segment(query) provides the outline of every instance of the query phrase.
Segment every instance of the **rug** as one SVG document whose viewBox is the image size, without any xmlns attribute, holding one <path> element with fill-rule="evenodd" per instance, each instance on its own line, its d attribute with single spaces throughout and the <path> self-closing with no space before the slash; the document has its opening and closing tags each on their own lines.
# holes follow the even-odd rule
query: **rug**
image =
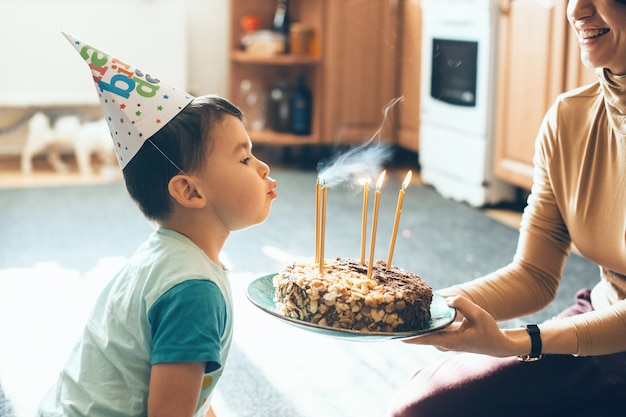
<svg viewBox="0 0 626 417">
<path fill-rule="evenodd" d="M 232 274 L 236 317 L 234 342 L 228 364 L 214 399 L 214 407 L 220 417 L 263 416 L 303 416 L 326 415 L 330 412 L 337 416 L 368 415 L 374 410 L 382 412 L 394 389 L 406 376 L 401 364 L 411 369 L 439 355 L 434 349 L 412 347 L 398 343 L 352 343 L 326 338 L 294 328 L 257 310 L 245 297 L 245 287 L 257 275 L 249 274 Z M 0 344 L 0 380 L 6 397 L 5 416 L 25 417 L 34 415 L 39 400 L 54 382 L 67 354 L 80 331 L 85 318 L 100 289 L 123 263 L 124 258 L 101 259 L 98 266 L 84 275 L 75 270 L 63 268 L 53 263 L 40 264 L 30 268 L 3 270 L 0 274 L 0 330 L 4 340 L 13 342 Z M 370 387 L 376 387 L 377 396 L 363 395 Z"/>
<path fill-rule="evenodd" d="M 235 333 L 232 353 L 213 402 L 219 417 L 237 417 L 382 416 L 395 389 L 419 367 L 447 355 L 428 347 L 407 345 L 400 342 L 357 343 L 327 338 L 289 326 L 257 309 L 244 297 L 247 284 L 254 278 L 278 270 L 286 260 L 314 254 L 315 172 L 277 169 L 271 173 L 278 180 L 278 198 L 266 223 L 231 235 L 222 251 L 222 259 L 231 272 L 235 306 Z M 33 412 L 42 393 L 49 387 L 78 333 L 96 293 L 152 230 L 128 197 L 122 183 L 93 186 L 5 190 L 0 191 L 0 234 L 3 238 L 0 260 L 0 388 L 0 417 L 27 417 Z M 515 250 L 518 232 L 485 216 L 481 210 L 442 198 L 431 188 L 412 183 L 406 192 L 393 263 L 419 273 L 436 289 L 482 275 L 509 263 Z M 341 186 L 328 190 L 326 257 L 359 256 L 362 195 L 358 189 Z M 538 321 L 548 318 L 570 303 L 577 288 L 592 285 L 598 274 L 596 266 L 574 255 L 567 261 L 563 284 L 555 301 L 544 311 L 527 320 Z M 386 259 L 399 187 L 405 172 L 391 173 L 381 192 L 376 258 Z"/>
</svg>

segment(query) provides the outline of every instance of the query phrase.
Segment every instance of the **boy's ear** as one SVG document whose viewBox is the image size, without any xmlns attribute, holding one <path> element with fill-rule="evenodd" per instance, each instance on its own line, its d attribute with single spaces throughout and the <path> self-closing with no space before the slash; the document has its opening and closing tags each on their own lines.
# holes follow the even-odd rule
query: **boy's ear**
<svg viewBox="0 0 626 417">
<path fill-rule="evenodd" d="M 206 199 L 204 194 L 192 178 L 187 175 L 180 174 L 171 178 L 168 184 L 168 190 L 171 196 L 182 206 L 188 208 L 203 208 L 206 204 Z"/>
</svg>

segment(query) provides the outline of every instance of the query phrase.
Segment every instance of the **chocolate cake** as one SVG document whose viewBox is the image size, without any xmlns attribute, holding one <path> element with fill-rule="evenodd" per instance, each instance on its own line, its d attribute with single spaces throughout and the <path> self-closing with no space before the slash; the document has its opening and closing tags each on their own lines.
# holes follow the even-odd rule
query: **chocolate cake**
<svg viewBox="0 0 626 417">
<path fill-rule="evenodd" d="M 324 274 L 320 276 L 318 263 L 296 262 L 290 264 L 274 277 L 275 301 L 284 315 L 293 318 L 328 327 L 368 332 L 398 332 L 424 329 L 428 325 L 430 318 L 430 305 L 432 301 L 432 288 L 418 275 L 394 266 L 387 270 L 385 261 L 379 260 L 374 263 L 370 280 L 367 276 L 367 265 L 362 265 L 355 259 L 338 258 L 325 261 Z"/>
</svg>

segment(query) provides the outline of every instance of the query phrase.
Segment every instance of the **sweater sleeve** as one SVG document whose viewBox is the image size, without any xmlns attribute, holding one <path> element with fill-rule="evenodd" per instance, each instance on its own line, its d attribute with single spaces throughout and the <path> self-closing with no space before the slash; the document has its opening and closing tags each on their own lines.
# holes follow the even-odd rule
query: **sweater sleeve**
<svg viewBox="0 0 626 417">
<path fill-rule="evenodd" d="M 510 264 L 481 278 L 456 286 L 459 291 L 493 315 L 496 320 L 506 320 L 533 313 L 541 309 L 554 299 L 565 263 L 569 254 L 570 238 L 556 203 L 551 187 L 546 162 L 550 157 L 552 142 L 556 136 L 555 116 L 558 105 L 553 105 L 543 120 L 535 146 L 534 171 L 534 182 L 528 204 L 523 213 L 517 250 L 513 260 Z"/>
<path fill-rule="evenodd" d="M 585 356 L 609 354 L 619 352 L 626 351 L 626 299 L 621 301 L 609 307 L 583 314 L 566 318 L 575 328 L 578 336 L 579 346 L 576 356 Z"/>
<path fill-rule="evenodd" d="M 534 182 L 521 224 L 518 245 L 514 259 L 509 265 L 484 277 L 458 286 L 454 291 L 462 293 L 491 313 L 496 320 L 505 320 L 533 313 L 543 308 L 555 298 L 574 235 L 578 247 L 584 247 L 586 257 L 603 266 L 620 265 L 623 214 L 624 207 L 618 195 L 621 186 L 623 166 L 615 156 L 617 149 L 602 148 L 611 136 L 602 116 L 582 118 L 582 107 L 586 113 L 602 112 L 605 106 L 601 103 L 592 112 L 591 99 L 580 96 L 567 102 L 559 99 L 546 114 L 536 141 L 534 163 Z M 598 308 L 594 311 L 563 319 L 577 331 L 579 356 L 600 355 L 626 351 L 626 301 L 622 299 L 607 307 Z"/>
</svg>

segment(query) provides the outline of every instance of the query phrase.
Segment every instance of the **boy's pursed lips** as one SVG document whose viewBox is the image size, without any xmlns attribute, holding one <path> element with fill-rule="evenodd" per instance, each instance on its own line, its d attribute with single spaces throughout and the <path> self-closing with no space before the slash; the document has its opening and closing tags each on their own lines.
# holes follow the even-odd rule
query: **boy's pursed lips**
<svg viewBox="0 0 626 417">
<path fill-rule="evenodd" d="M 276 198 L 277 196 L 277 194 L 275 190 L 277 186 L 277 181 L 269 177 L 268 178 L 269 180 L 271 185 L 270 189 L 267 194 L 271 196 L 272 198 Z"/>
</svg>

